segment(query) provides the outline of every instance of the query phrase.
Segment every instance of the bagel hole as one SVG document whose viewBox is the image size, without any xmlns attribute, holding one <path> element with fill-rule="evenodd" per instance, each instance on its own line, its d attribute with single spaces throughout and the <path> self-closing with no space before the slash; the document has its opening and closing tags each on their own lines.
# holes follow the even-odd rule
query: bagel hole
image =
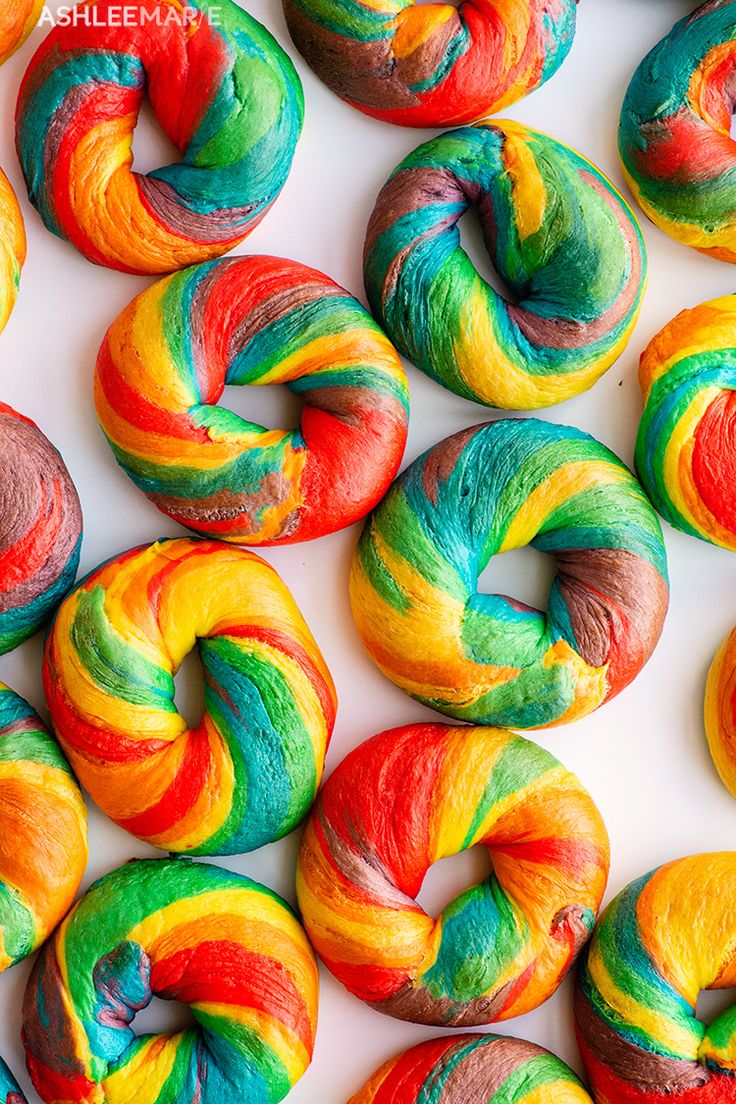
<svg viewBox="0 0 736 1104">
<path fill-rule="evenodd" d="M 132 144 L 133 168 L 137 173 L 146 174 L 154 170 L 173 163 L 181 162 L 181 153 L 168 138 L 162 129 L 148 100 L 144 99 L 133 134 Z"/>
<path fill-rule="evenodd" d="M 525 546 L 492 557 L 485 569 L 480 574 L 477 588 L 480 593 L 510 596 L 516 601 L 542 611 L 547 606 L 551 587 L 556 573 L 556 567 L 552 557 L 538 551 L 531 546 Z"/>
<path fill-rule="evenodd" d="M 226 386 L 220 404 L 239 416 L 244 420 L 267 429 L 293 430 L 300 425 L 303 401 L 285 386 L 275 385 Z"/>
<path fill-rule="evenodd" d="M 196 648 L 186 656 L 174 678 L 175 694 L 175 703 L 176 707 L 188 726 L 193 729 L 199 726 L 205 709 L 204 698 L 204 682 L 198 650 Z"/>
<path fill-rule="evenodd" d="M 176 1001 L 159 998 L 154 994 L 146 1007 L 137 1013 L 131 1025 L 137 1035 L 141 1036 L 147 1034 L 171 1034 L 198 1027 L 189 1007 Z"/>
<path fill-rule="evenodd" d="M 503 280 L 495 268 L 484 237 L 483 230 L 477 209 L 472 204 L 460 218 L 457 224 L 460 234 L 461 245 L 478 273 L 503 299 L 512 304 L 519 303 L 519 297 L 514 292 Z"/>
<path fill-rule="evenodd" d="M 488 850 L 482 846 L 475 846 L 457 854 L 441 859 L 432 865 L 425 876 L 417 901 L 429 916 L 438 916 L 451 901 L 464 891 L 486 880 L 492 872 L 492 864 Z"/>
<path fill-rule="evenodd" d="M 733 1004 L 736 995 L 733 989 L 715 989 L 711 990 L 702 990 L 698 996 L 695 1013 L 697 1019 L 708 1026 L 712 1023 Z"/>
</svg>

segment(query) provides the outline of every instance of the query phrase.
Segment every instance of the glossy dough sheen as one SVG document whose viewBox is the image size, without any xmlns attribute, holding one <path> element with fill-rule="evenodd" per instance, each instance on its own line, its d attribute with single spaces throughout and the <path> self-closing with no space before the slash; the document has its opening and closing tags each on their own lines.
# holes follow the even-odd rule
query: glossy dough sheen
<svg viewBox="0 0 736 1104">
<path fill-rule="evenodd" d="M 161 511 L 199 533 L 247 544 L 270 544 L 311 539 L 356 522 L 380 500 L 397 471 L 404 450 L 408 420 L 408 385 L 398 355 L 363 307 L 328 277 L 303 265 L 279 258 L 258 256 L 206 264 L 165 279 L 138 296 L 109 329 L 98 358 L 95 388 L 98 415 L 119 463 Z M 217 405 L 226 385 L 280 384 L 305 401 L 300 427 L 293 430 L 266 430 Z"/>
<path fill-rule="evenodd" d="M 670 33 L 642 60 L 629 86 L 622 109 L 619 131 L 619 146 L 625 176 L 639 204 L 652 221 L 673 238 L 725 261 L 736 262 L 736 145 L 730 135 L 734 103 L 733 72 L 736 61 L 736 2 L 732 0 L 711 0 L 677 22 Z"/>
<path fill-rule="evenodd" d="M 367 232 L 364 261 L 365 287 L 375 314 L 399 349 L 423 371 L 454 392 L 472 400 L 507 409 L 532 409 L 558 403 L 589 388 L 623 351 L 635 323 L 646 281 L 646 253 L 640 229 L 630 208 L 608 180 L 587 160 L 555 139 L 511 121 L 488 122 L 439 136 L 416 149 L 398 166 L 379 195 Z M 471 205 L 476 209 L 493 266 L 515 297 L 511 303 L 482 278 L 463 249 L 458 222 Z"/>
<path fill-rule="evenodd" d="M 696 1017 L 696 999 L 702 989 L 726 989 L 736 986 L 736 851 L 678 859 L 631 883 L 607 906 L 579 969 L 575 1008 L 578 1040 L 596 1104 L 726 1104 L 734 1100 L 736 1057 L 736 1006 L 731 1006 L 707 1026 Z"/>
<path fill-rule="evenodd" d="M 396 1056 L 381 1067 L 348 1104 L 491 1104 L 591 1104 L 591 1100 L 573 1071 L 554 1055 L 532 1043 L 515 1038 L 475 1034 L 464 1034 L 428 1040 Z"/>
<path fill-rule="evenodd" d="M 70 907 L 85 871 L 87 860 L 87 816 L 84 801 L 63 754 L 30 705 L 0 682 L 0 972 L 28 956 L 45 940 Z"/>
<path fill-rule="evenodd" d="M 426 724 L 408 726 L 380 734 L 349 754 L 324 785 L 305 830 L 297 872 L 297 893 L 307 934 L 326 965 L 350 991 L 381 1012 L 406 1020 L 444 1026 L 466 1026 L 507 1019 L 537 1007 L 555 991 L 590 932 L 605 888 L 609 859 L 607 832 L 597 809 L 577 779 L 545 750 L 507 730 Z M 477 844 L 487 846 L 494 870 L 488 880 L 456 897 L 435 921 L 414 900 L 432 863 Z"/>
<path fill-rule="evenodd" d="M 18 293 L 21 273 L 26 257 L 26 239 L 23 218 L 16 196 L 5 174 L 0 169 L 0 332 L 5 327 L 15 305 Z"/>
<path fill-rule="evenodd" d="M 736 797 L 736 628 L 723 641 L 713 660 L 707 677 L 704 708 L 704 723 L 708 743 L 714 763 L 725 786 Z"/>
<path fill-rule="evenodd" d="M 0 64 L 4 63 L 25 41 L 36 25 L 44 5 L 44 0 L 4 0 L 0 7 Z M 0 1100 L 2 1100 L 1 1089 Z"/>
<path fill-rule="evenodd" d="M 418 700 L 450 716 L 477 723 L 530 728 L 571 721 L 590 712 L 619 692 L 637 675 L 657 644 L 668 603 L 666 557 L 659 522 L 636 480 L 612 452 L 580 430 L 529 419 L 499 421 L 465 430 L 436 445 L 405 470 L 367 521 L 355 553 L 351 575 L 351 601 L 357 627 L 371 656 L 387 677 Z M 555 557 L 558 570 L 545 614 L 507 597 L 477 592 L 478 577 L 493 555 L 529 544 Z"/>
<path fill-rule="evenodd" d="M 286 19 L 295 44 L 321 79 L 341 97 L 367 114 L 397 124 L 421 127 L 443 126 L 472 121 L 515 102 L 551 77 L 566 57 L 575 34 L 575 0 L 531 0 L 526 4 L 511 0 L 465 0 L 457 6 L 448 3 L 418 4 L 401 0 L 283 0 Z"/>
<path fill-rule="evenodd" d="M 334 685 L 315 642 L 285 585 L 270 565 L 250 552 L 217 542 L 176 539 L 134 549 L 95 570 L 61 606 L 47 641 L 43 684 L 55 729 L 85 788 L 106 813 L 127 831 L 163 849 L 204 854 L 242 854 L 291 832 L 310 808 L 319 783 L 336 710 Z M 203 670 L 205 707 L 201 723 L 191 730 L 175 706 L 174 676 L 183 660 L 197 644 Z"/>
<path fill-rule="evenodd" d="M 317 1018 L 317 967 L 303 931 L 287 904 L 273 892 L 247 878 L 214 866 L 178 859 L 134 862 L 104 877 L 93 886 L 42 951 L 29 980 L 23 1009 L 23 1036 L 31 1078 L 43 1102 L 166 1104 L 274 1104 L 285 1096 L 310 1064 Z M 188 1004 L 197 1026 L 171 1035 L 138 1035 L 127 1025 L 154 996 Z"/>
<path fill-rule="evenodd" d="M 72 585 L 76 576 L 82 541 L 82 514 L 77 492 L 61 456 L 35 424 L 0 402 L 0 461 L 2 468 L 0 487 L 0 653 L 8 652 L 40 628 Z"/>
<path fill-rule="evenodd" d="M 641 356 L 639 375 L 645 406 L 637 437 L 636 466 L 640 478 L 656 510 L 677 529 L 736 551 L 736 313 L 736 295 L 729 295 L 681 312 L 654 337 Z"/>
<path fill-rule="evenodd" d="M 125 0 L 133 26 L 122 27 L 118 0 L 94 0 L 86 6 L 91 18 L 57 24 L 34 57 L 22 85 L 17 108 L 17 144 L 30 198 L 49 230 L 72 242 L 91 262 L 129 272 L 163 273 L 224 254 L 252 232 L 277 196 L 286 180 L 302 122 L 303 100 L 301 85 L 291 62 L 267 30 L 231 0 L 190 0 L 184 7 L 176 0 Z M 147 94 L 163 131 L 181 154 L 181 160 L 143 176 L 132 171 L 132 138 L 141 105 Z"/>
<path fill-rule="evenodd" d="M 21 1092 L 19 1087 L 13 1075 L 3 1060 L 0 1058 L 0 1104 L 27 1104 L 26 1098 Z"/>
</svg>

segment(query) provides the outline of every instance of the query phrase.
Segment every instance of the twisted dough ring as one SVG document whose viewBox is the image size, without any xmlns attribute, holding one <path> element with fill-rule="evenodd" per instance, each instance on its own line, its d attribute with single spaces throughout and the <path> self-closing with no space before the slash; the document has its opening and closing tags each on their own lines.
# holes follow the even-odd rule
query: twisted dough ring
<svg viewBox="0 0 736 1104">
<path fill-rule="evenodd" d="M 731 1006 L 707 1026 L 697 1018 L 695 1007 L 699 991 L 736 986 L 736 852 L 695 855 L 669 863 L 629 884 L 604 911 L 578 972 L 575 1009 L 578 1043 L 597 1104 L 723 1104 L 734 1099 L 734 1069 L 736 1065 L 736 1006 Z"/>
<path fill-rule="evenodd" d="M 714 764 L 725 786 L 736 797 L 736 629 L 734 629 L 722 643 L 713 660 L 707 677 L 704 708 L 704 721 L 706 736 Z"/>
<path fill-rule="evenodd" d="M 346 526 L 363 517 L 382 497 L 399 467 L 406 440 L 408 417 L 408 384 L 397 353 L 361 305 L 328 277 L 301 264 L 279 258 L 259 256 L 204 264 L 159 282 L 137 297 L 110 328 L 98 357 L 95 386 L 98 416 L 120 465 L 161 510 L 179 522 L 206 535 L 248 544 L 278 543 L 310 539 Z M 298 430 L 267 430 L 217 406 L 226 384 L 234 385 L 283 383 L 306 403 Z"/>
<path fill-rule="evenodd" d="M 605 888 L 609 862 L 608 839 L 600 814 L 579 781 L 544 750 L 506 730 L 425 724 L 405 726 L 376 736 L 351 753 L 325 783 L 307 823 L 297 869 L 297 893 L 305 927 L 315 949 L 331 971 L 350 991 L 377 1010 L 402 1019 L 445 1026 L 467 1026 L 508 1019 L 537 1007 L 554 992 L 589 935 Z M 453 900 L 435 921 L 414 900 L 430 864 L 478 844 L 487 847 L 494 866 L 490 877 Z"/>
<path fill-rule="evenodd" d="M 4 329 L 15 305 L 18 293 L 21 271 L 26 258 L 26 239 L 23 218 L 14 190 L 4 173 L 0 169 L 0 332 Z"/>
<path fill-rule="evenodd" d="M 591 712 L 628 685 L 649 658 L 660 635 L 668 601 L 666 558 L 659 522 L 636 480 L 615 455 L 582 431 L 531 419 L 505 420 L 464 430 L 429 450 L 402 473 L 366 523 L 355 554 L 351 575 L 351 599 L 356 625 L 370 655 L 388 678 L 416 699 L 452 717 L 477 723 L 530 728 L 570 721 Z M 477 592 L 478 576 L 492 556 L 528 544 L 555 557 L 558 569 L 545 614 L 508 598 Z"/>
<path fill-rule="evenodd" d="M 82 534 L 82 514 L 78 496 L 70 475 L 60 455 L 34 423 L 0 402 L 0 456 L 2 460 L 2 480 L 0 484 L 0 654 L 9 651 L 38 630 L 50 615 L 74 582 L 80 557 Z"/>
<path fill-rule="evenodd" d="M 532 0 L 522 5 L 509 0 L 463 0 L 457 8 L 448 2 L 423 6 L 410 0 L 321 2 L 317 0 L 284 0 L 284 11 L 294 43 L 320 78 L 338 95 L 366 114 L 397 124 L 420 127 L 444 126 L 473 121 L 515 102 L 552 77 L 569 52 L 575 32 L 576 0 Z"/>
<path fill-rule="evenodd" d="M 133 273 L 164 273 L 221 255 L 243 240 L 256 226 L 280 192 L 288 174 L 303 115 L 302 87 L 289 59 L 266 29 L 230 0 L 191 0 L 184 6 L 177 0 L 126 0 L 125 10 L 139 13 L 130 26 L 110 11 L 121 7 L 115 0 L 88 0 L 85 20 L 59 22 L 36 54 L 21 86 L 17 111 L 17 144 L 30 198 L 49 230 L 73 243 L 91 262 Z M 181 161 L 144 175 L 132 172 L 132 138 L 140 107 L 147 93 L 163 131 L 182 154 Z"/>
<path fill-rule="evenodd" d="M 0 1104 L 27 1104 L 26 1098 L 22 1093 L 14 1077 L 4 1061 L 0 1058 Z"/>
<path fill-rule="evenodd" d="M 641 356 L 639 377 L 645 404 L 636 442 L 636 470 L 656 510 L 679 530 L 736 551 L 736 485 L 734 481 L 734 425 L 736 417 L 736 296 L 729 295 L 681 312 L 654 337 Z"/>
<path fill-rule="evenodd" d="M 736 261 L 736 145 L 730 135 L 733 106 L 732 74 L 736 56 L 736 3 L 732 0 L 710 0 L 674 25 L 670 33 L 648 53 L 635 72 L 624 99 L 619 128 L 619 147 L 626 179 L 642 209 L 657 226 L 679 241 L 725 261 Z"/>
<path fill-rule="evenodd" d="M 25 41 L 35 27 L 41 14 L 44 4 L 44 0 L 5 0 L 0 9 L 0 66 L 4 63 Z"/>
<path fill-rule="evenodd" d="M 349 1104 L 500 1104 L 592 1104 L 591 1099 L 572 1070 L 553 1054 L 532 1043 L 514 1038 L 470 1033 L 428 1040 L 392 1058 L 375 1073 L 361 1091 L 351 1098 Z"/>
<path fill-rule="evenodd" d="M 59 748 L 29 704 L 0 682 L 0 971 L 30 955 L 48 936 L 70 907 L 83 876 L 87 860 L 87 822 L 86 809 L 81 793 Z"/>
<path fill-rule="evenodd" d="M 250 552 L 217 542 L 176 539 L 134 549 L 98 568 L 63 602 L 48 637 L 44 665 L 44 687 L 55 730 L 81 781 L 95 802 L 119 825 L 140 838 L 169 851 L 214 854 L 242 853 L 279 838 L 295 828 L 311 805 L 319 783 L 336 710 L 335 688 L 321 655 L 288 590 L 270 565 Z M 199 726 L 190 729 L 174 704 L 174 674 L 196 643 L 204 672 L 205 710 Z"/>
<path fill-rule="evenodd" d="M 367 231 L 364 260 L 365 287 L 375 315 L 395 344 L 416 366 L 454 392 L 472 400 L 507 409 L 531 409 L 556 403 L 588 389 L 621 353 L 635 324 L 645 286 L 646 256 L 641 231 L 631 210 L 607 178 L 582 156 L 548 136 L 507 120 L 485 123 L 444 134 L 417 148 L 398 166 L 379 195 Z M 471 204 L 476 208 L 494 267 L 517 299 L 506 300 L 480 276 L 461 245 L 458 221 Z"/>
<path fill-rule="evenodd" d="M 280 1102 L 311 1062 L 317 1014 L 317 966 L 302 928 L 285 902 L 271 891 L 241 875 L 183 859 L 136 861 L 101 878 L 78 903 L 39 956 L 25 992 L 22 1034 L 31 1078 L 43 1101 L 53 1104 L 61 1100 L 89 1104 L 129 1101 L 138 1104 L 222 1104 L 229 1101 Z M 189 1005 L 197 1027 L 167 1035 L 137 1035 L 128 1024 L 154 995 Z"/>
</svg>

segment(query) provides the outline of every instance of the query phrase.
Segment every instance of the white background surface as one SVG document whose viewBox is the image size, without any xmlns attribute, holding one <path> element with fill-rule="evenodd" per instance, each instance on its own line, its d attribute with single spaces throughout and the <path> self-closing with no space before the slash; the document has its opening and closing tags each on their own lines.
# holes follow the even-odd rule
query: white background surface
<svg viewBox="0 0 736 1104">
<path fill-rule="evenodd" d="M 700 719 L 704 680 L 713 652 L 736 621 L 736 556 L 664 527 L 672 585 L 671 608 L 658 649 L 644 672 L 625 693 L 585 720 L 533 736 L 579 774 L 601 809 L 613 842 L 609 897 L 635 876 L 670 858 L 697 851 L 736 848 L 736 802 L 722 787 L 709 761 Z M 14 150 L 11 123 L 18 83 L 35 46 L 46 32 L 39 30 L 0 73 L 0 162 L 16 186 L 26 217 L 30 251 L 16 313 L 0 341 L 0 397 L 35 419 L 62 452 L 80 492 L 85 518 L 82 570 L 137 543 L 182 531 L 158 513 L 118 469 L 97 425 L 90 391 L 96 350 L 110 321 L 148 281 L 95 267 L 45 231 L 25 196 Z M 290 178 L 276 206 L 239 252 L 276 253 L 319 267 L 362 299 L 361 254 L 364 229 L 378 190 L 397 162 L 431 133 L 398 128 L 366 118 L 337 99 L 307 69 L 289 41 L 278 0 L 248 0 L 248 10 L 268 26 L 295 60 L 306 90 L 306 122 Z M 582 0 L 572 54 L 549 84 L 505 113 L 576 146 L 623 187 L 616 156 L 618 111 L 630 76 L 641 57 L 692 5 L 683 0 Z M 328 771 L 355 745 L 383 728 L 438 716 L 411 701 L 382 677 L 362 651 L 349 611 L 346 577 L 358 527 L 317 542 L 265 552 L 291 588 L 330 666 L 341 700 Z M 644 222 L 650 262 L 649 288 L 630 347 L 592 391 L 540 415 L 590 431 L 630 464 L 641 402 L 635 371 L 640 351 L 655 332 L 681 308 L 735 289 L 734 269 L 680 246 Z M 323 969 L 320 1020 L 314 1064 L 288 1099 L 295 1104 L 344 1104 L 377 1066 L 395 1052 L 438 1032 L 385 1018 L 352 998 Z M 406 463 L 434 442 L 459 429 L 499 415 L 455 396 L 408 367 L 413 405 Z M 580 1069 L 572 1032 L 570 979 L 544 1007 L 499 1029 L 544 1044 Z M 544 605 L 551 570 L 540 555 L 525 549 L 493 560 L 483 576 L 482 587 Z M 251 855 L 217 861 L 264 882 L 292 901 L 297 834 Z M 27 1088 L 19 1039 L 21 997 L 29 966 L 27 962 L 0 976 L 0 1051 Z M 433 867 L 419 898 L 426 909 L 437 912 L 459 889 L 487 873 L 487 859 L 476 850 Z M 155 854 L 91 809 L 89 881 L 132 857 Z M 41 641 L 37 638 L 0 660 L 0 676 L 45 714 L 40 679 Z M 279 389 L 227 391 L 227 400 L 253 420 L 276 426 L 298 417 L 298 404 Z M 150 169 L 170 155 L 148 119 L 136 137 L 137 168 Z M 153 1031 L 186 1022 L 186 1013 L 155 1001 L 135 1024 Z M 176 682 L 189 719 L 196 710 L 197 669 L 190 663 Z M 463 235 L 486 274 L 489 262 L 479 256 L 479 233 L 466 216 Z M 711 1017 L 717 1003 L 712 997 L 701 1005 Z"/>
</svg>

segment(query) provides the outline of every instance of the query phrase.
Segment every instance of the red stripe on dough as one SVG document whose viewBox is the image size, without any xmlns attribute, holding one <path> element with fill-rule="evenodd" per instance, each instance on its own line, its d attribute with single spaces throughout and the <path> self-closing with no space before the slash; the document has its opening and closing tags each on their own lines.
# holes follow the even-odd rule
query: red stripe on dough
<svg viewBox="0 0 736 1104">
<path fill-rule="evenodd" d="M 311 1053 L 313 1042 L 312 1028 L 304 1000 L 283 964 L 275 959 L 254 953 L 234 942 L 220 940 L 201 943 L 197 946 L 184 949 L 153 965 L 151 972 L 151 985 L 155 994 L 187 1004 L 219 1003 L 252 1008 L 271 1016 L 294 1033 Z"/>
</svg>

